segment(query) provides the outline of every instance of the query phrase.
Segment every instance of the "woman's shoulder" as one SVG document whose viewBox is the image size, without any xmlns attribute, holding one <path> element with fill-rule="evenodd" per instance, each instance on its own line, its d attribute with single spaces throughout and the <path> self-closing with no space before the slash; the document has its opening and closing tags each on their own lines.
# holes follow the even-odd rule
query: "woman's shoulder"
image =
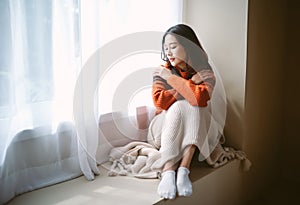
<svg viewBox="0 0 300 205">
<path fill-rule="evenodd" d="M 215 85 L 216 81 L 216 77 L 212 69 L 204 69 L 199 72 L 199 73 L 203 80 L 203 82 L 208 83 L 209 83 L 213 86 Z"/>
<path fill-rule="evenodd" d="M 205 68 L 199 71 L 200 74 L 208 74 L 209 73 L 210 74 L 214 74 L 213 70 L 209 68 Z"/>
</svg>

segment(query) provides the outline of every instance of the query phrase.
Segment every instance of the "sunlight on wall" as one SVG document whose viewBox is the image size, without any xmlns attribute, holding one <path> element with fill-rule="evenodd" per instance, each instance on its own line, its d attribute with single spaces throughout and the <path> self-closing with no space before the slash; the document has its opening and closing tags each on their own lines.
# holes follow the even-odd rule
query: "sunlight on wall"
<svg viewBox="0 0 300 205">
<path fill-rule="evenodd" d="M 114 110 L 113 104 L 114 96 L 117 92 L 116 92 L 120 82 L 122 82 L 127 77 L 131 75 L 135 75 L 136 72 L 143 69 L 149 69 L 153 70 L 153 68 L 157 67 L 162 64 L 162 60 L 160 58 L 160 53 L 140 53 L 125 58 L 118 62 L 114 65 L 105 73 L 103 78 L 100 80 L 98 89 L 99 89 L 99 113 L 105 113 L 113 111 L 119 111 L 121 110 Z M 135 113 L 135 107 L 140 106 L 153 106 L 152 95 L 151 97 L 152 76 L 143 76 L 137 75 L 136 78 L 137 81 L 144 81 L 147 86 L 141 88 L 137 88 L 134 93 L 127 93 L 130 97 L 130 102 L 125 102 L 127 106 L 128 113 L 131 115 Z M 123 111 L 127 110 L 122 110 Z"/>
<path fill-rule="evenodd" d="M 144 31 L 158 31 L 163 32 L 172 26 L 180 22 L 182 18 L 182 0 L 154 0 L 150 1 L 130 0 L 100 1 L 93 4 L 85 4 L 82 1 L 81 10 L 81 28 L 82 54 L 82 63 L 84 64 L 95 51 L 108 43 L 124 35 Z M 119 84 L 127 76 L 132 75 L 138 70 L 152 67 L 156 67 L 162 64 L 160 54 L 144 53 L 125 58 L 111 67 L 104 77 L 100 80 L 98 89 L 99 91 L 99 106 L 98 110 L 100 114 L 115 111 L 112 104 L 114 95 Z M 149 86 L 148 88 L 142 88 L 134 93 L 130 93 L 131 99 L 126 109 L 133 115 L 135 111 L 135 106 L 146 105 L 152 106 L 152 100 Z M 147 76 L 150 78 L 145 80 L 152 86 L 152 76 Z"/>
<path fill-rule="evenodd" d="M 54 107 L 56 108 L 62 105 L 72 105 L 73 93 L 72 89 L 76 82 L 76 77 L 81 69 L 98 49 L 108 44 L 112 41 L 125 35 L 143 31 L 159 31 L 163 32 L 172 26 L 180 22 L 182 18 L 182 0 L 154 0 L 150 1 L 130 0 L 100 1 L 96 0 L 91 0 L 87 1 L 80 1 L 78 8 L 72 7 L 67 2 L 56 9 L 54 15 L 54 20 L 53 37 L 55 43 L 53 47 L 54 52 L 55 82 L 55 100 Z M 140 69 L 156 67 L 162 64 L 160 54 L 155 55 L 150 53 L 146 53 L 133 56 L 127 57 L 113 66 L 99 82 L 99 106 L 98 110 L 100 114 L 115 111 L 112 107 L 113 97 L 119 83 L 125 78 Z M 150 92 L 150 87 L 146 88 L 142 88 L 134 93 L 130 93 L 131 99 L 126 109 L 132 114 L 134 114 L 135 106 L 146 105 L 152 105 L 152 100 Z M 63 106 L 64 108 L 55 113 L 55 118 L 60 119 L 70 120 L 72 110 L 72 106 Z M 149 85 L 152 85 L 152 76 L 149 76 Z M 74 51 L 74 52 L 67 51 L 66 45 Z M 66 19 L 73 23 L 67 23 L 60 19 Z M 75 32 L 63 32 L 61 29 Z M 64 85 L 67 79 L 69 87 Z M 63 70 L 64 75 L 61 74 Z"/>
</svg>

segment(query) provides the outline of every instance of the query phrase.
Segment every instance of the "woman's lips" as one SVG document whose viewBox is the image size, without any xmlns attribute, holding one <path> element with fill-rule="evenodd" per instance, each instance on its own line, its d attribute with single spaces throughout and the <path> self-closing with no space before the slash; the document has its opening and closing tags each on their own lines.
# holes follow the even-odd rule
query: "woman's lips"
<svg viewBox="0 0 300 205">
<path fill-rule="evenodd" d="M 169 61 L 173 62 L 174 60 L 175 62 L 175 58 L 169 58 Z"/>
</svg>

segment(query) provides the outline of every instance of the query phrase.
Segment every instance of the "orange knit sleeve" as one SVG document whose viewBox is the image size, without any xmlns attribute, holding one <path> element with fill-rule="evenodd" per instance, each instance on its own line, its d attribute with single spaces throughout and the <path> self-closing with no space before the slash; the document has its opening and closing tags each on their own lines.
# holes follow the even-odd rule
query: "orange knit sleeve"
<svg viewBox="0 0 300 205">
<path fill-rule="evenodd" d="M 152 86 L 152 96 L 155 107 L 159 110 L 167 110 L 173 103 L 179 99 L 182 99 L 182 96 L 173 88 L 168 85 L 167 84 L 163 79 L 155 79 Z"/>
<path fill-rule="evenodd" d="M 204 107 L 207 106 L 207 102 L 209 101 L 213 90 L 215 79 L 211 79 L 208 81 L 203 82 L 199 84 L 194 84 L 192 80 L 187 80 L 178 76 L 174 75 L 172 75 L 172 76 L 168 78 L 167 83 L 171 86 L 191 104 L 191 105 L 196 106 Z"/>
</svg>

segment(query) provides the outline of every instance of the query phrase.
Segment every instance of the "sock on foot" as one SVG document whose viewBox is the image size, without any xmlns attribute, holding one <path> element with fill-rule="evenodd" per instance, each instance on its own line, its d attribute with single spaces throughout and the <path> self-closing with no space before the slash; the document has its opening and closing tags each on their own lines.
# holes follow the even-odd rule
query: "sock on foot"
<svg viewBox="0 0 300 205">
<path fill-rule="evenodd" d="M 177 173 L 177 183 L 176 181 L 177 191 L 179 196 L 191 196 L 192 194 L 192 184 L 190 180 L 189 175 L 190 172 L 187 168 L 183 167 L 179 167 Z"/>
<path fill-rule="evenodd" d="M 176 196 L 176 192 L 175 175 L 175 171 L 171 170 L 169 170 L 162 173 L 162 177 L 158 187 L 158 189 L 157 191 L 160 196 L 166 199 L 174 199 Z"/>
</svg>

